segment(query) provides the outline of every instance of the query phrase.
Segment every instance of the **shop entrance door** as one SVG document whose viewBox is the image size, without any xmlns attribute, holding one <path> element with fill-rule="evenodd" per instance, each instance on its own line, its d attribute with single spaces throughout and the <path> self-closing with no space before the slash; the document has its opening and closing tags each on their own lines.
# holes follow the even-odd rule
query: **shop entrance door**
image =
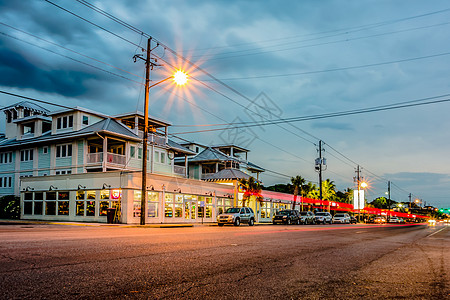
<svg viewBox="0 0 450 300">
<path fill-rule="evenodd" d="M 188 220 L 194 220 L 196 219 L 197 205 L 197 201 L 193 200 L 184 200 L 184 209 L 185 219 Z"/>
</svg>

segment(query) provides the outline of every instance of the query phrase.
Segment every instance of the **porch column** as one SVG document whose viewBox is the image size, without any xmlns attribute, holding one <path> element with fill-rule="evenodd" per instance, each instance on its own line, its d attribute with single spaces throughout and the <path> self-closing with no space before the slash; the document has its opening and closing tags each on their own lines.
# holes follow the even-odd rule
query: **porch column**
<svg viewBox="0 0 450 300">
<path fill-rule="evenodd" d="M 103 152 L 102 167 L 102 171 L 105 172 L 106 172 L 107 156 L 107 137 L 105 136 L 103 140 Z"/>
<path fill-rule="evenodd" d="M 185 157 L 185 176 L 186 178 L 190 177 L 188 175 L 188 159 L 186 154 Z"/>
</svg>

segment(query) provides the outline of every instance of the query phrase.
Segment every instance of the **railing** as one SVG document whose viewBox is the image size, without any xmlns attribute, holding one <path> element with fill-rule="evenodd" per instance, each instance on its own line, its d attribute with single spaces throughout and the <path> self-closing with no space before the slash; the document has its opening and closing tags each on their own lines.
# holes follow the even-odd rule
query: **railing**
<svg viewBox="0 0 450 300">
<path fill-rule="evenodd" d="M 87 158 L 87 163 L 89 164 L 102 163 L 103 161 L 103 152 L 98 152 L 94 153 L 88 153 Z"/>
<path fill-rule="evenodd" d="M 125 165 L 126 161 L 126 156 L 108 152 L 107 155 L 107 163 L 109 163 L 121 165 Z"/>
<path fill-rule="evenodd" d="M 161 145 L 165 145 L 166 143 L 166 138 L 163 136 L 156 135 L 154 134 L 149 134 L 148 137 L 148 141 L 151 143 L 153 143 Z"/>
<path fill-rule="evenodd" d="M 108 163 L 121 165 L 125 165 L 126 161 L 126 156 L 108 152 L 106 162 Z M 103 152 L 99 152 L 95 153 L 88 153 L 87 159 L 87 163 L 89 164 L 102 163 L 103 161 Z"/>
<path fill-rule="evenodd" d="M 186 176 L 186 167 L 182 166 L 174 165 L 174 173 L 178 175 Z"/>
</svg>

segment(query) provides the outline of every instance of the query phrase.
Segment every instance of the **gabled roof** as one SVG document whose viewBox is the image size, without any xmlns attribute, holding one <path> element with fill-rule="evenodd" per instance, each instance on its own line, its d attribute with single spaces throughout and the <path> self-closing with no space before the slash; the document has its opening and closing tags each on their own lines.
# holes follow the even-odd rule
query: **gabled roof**
<svg viewBox="0 0 450 300">
<path fill-rule="evenodd" d="M 235 180 L 239 180 L 243 178 L 247 180 L 252 177 L 237 169 L 224 169 L 216 173 L 203 175 L 205 176 L 202 178 L 206 181 L 218 181 L 222 180 L 226 181 Z"/>
<path fill-rule="evenodd" d="M 119 119 L 125 119 L 130 118 L 136 116 L 143 118 L 145 117 L 143 112 L 139 111 L 135 111 L 133 112 L 124 113 L 116 115 L 115 115 L 112 117 Z M 152 116 L 149 115 L 148 118 L 149 118 L 149 122 L 152 123 L 162 126 L 166 127 L 167 126 L 171 126 L 171 123 L 167 121 L 160 119 L 156 117 Z"/>
<path fill-rule="evenodd" d="M 209 147 L 198 153 L 198 154 L 192 158 L 189 159 L 189 162 L 193 162 L 214 161 L 232 161 L 241 162 L 237 159 L 232 157 L 225 154 L 219 150 Z"/>
<path fill-rule="evenodd" d="M 39 119 L 50 122 L 52 121 L 50 117 L 48 117 L 41 115 L 32 115 L 27 117 L 14 120 L 13 119 L 13 123 L 21 123 L 26 122 L 32 120 Z"/>
<path fill-rule="evenodd" d="M 169 139 L 168 140 L 168 146 L 172 149 L 178 152 L 183 153 L 189 155 L 193 155 L 197 153 L 193 151 Z"/>
<path fill-rule="evenodd" d="M 247 162 L 248 169 L 250 170 L 254 170 L 262 172 L 266 171 L 265 170 L 264 168 L 257 166 L 257 165 L 250 162 Z"/>
<path fill-rule="evenodd" d="M 104 118 L 108 118 L 109 116 L 105 114 L 101 113 L 85 108 L 77 106 L 76 107 L 70 108 L 66 108 L 48 113 L 49 116 L 61 114 L 73 111 L 79 111 L 102 117 Z"/>
<path fill-rule="evenodd" d="M 100 133 L 102 132 L 107 133 L 111 133 L 115 135 L 120 135 L 137 140 L 141 139 L 135 134 L 127 127 L 121 123 L 115 120 L 116 119 L 107 118 L 73 133 L 83 134 L 88 133 L 96 133 L 96 132 Z"/>
<path fill-rule="evenodd" d="M 25 108 L 30 109 L 30 110 L 47 114 L 47 113 L 51 112 L 50 111 L 41 106 L 31 102 L 27 101 L 24 101 L 5 107 L 1 109 L 0 110 L 7 110 L 13 108 L 20 108 L 18 107 Z"/>
</svg>

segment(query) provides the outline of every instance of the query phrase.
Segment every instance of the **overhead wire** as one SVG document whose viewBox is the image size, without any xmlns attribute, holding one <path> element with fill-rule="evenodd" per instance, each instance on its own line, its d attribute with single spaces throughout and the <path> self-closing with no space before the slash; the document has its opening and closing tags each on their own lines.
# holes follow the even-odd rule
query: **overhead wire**
<svg viewBox="0 0 450 300">
<path fill-rule="evenodd" d="M 184 60 L 186 62 L 196 69 L 202 72 L 213 79 L 214 80 L 225 87 L 226 87 L 249 101 L 252 101 L 231 87 L 227 85 L 222 81 L 216 78 L 189 60 L 180 55 L 156 39 L 155 40 L 156 42 L 161 45 L 166 50 L 167 50 L 177 57 Z M 91 24 L 100 28 L 116 36 L 119 36 L 115 34 L 79 16 L 71 12 L 70 13 L 86 21 Z M 66 11 L 68 10 L 64 9 L 48 0 L 44 0 L 46 1 Z M 122 38 L 122 39 L 132 43 L 132 42 L 126 39 Z M 128 23 L 124 22 L 122 23 L 126 24 Z M 85 2 L 87 1 L 82 1 Z"/>
</svg>

